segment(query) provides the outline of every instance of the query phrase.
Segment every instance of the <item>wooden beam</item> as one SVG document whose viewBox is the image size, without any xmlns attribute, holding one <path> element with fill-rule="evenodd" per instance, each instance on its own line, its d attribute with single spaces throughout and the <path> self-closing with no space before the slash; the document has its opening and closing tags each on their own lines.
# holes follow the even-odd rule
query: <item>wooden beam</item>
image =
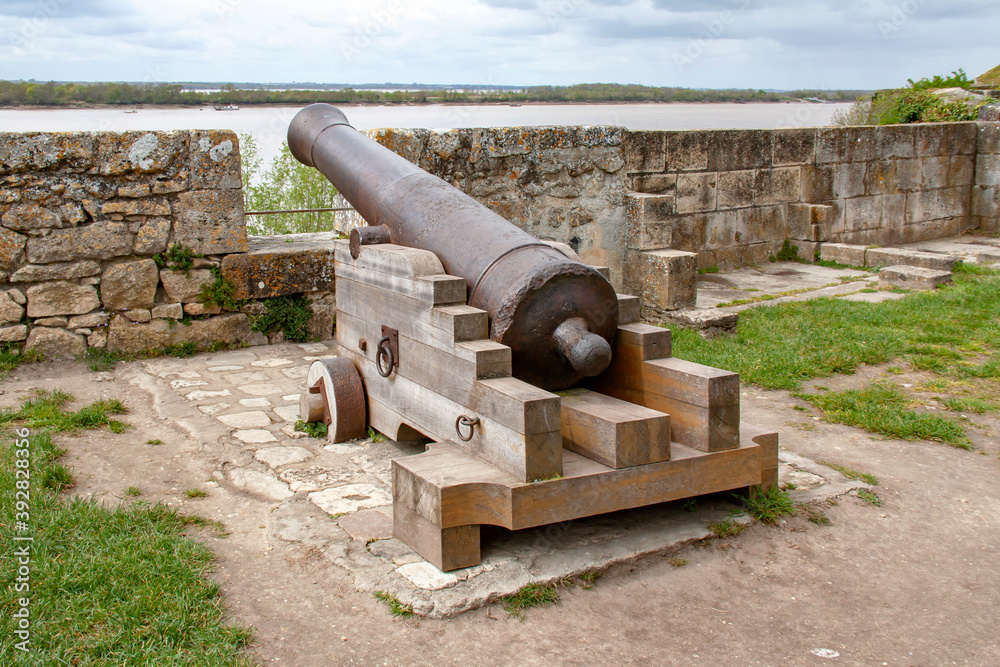
<svg viewBox="0 0 1000 667">
<path fill-rule="evenodd" d="M 664 461 L 670 459 L 670 417 L 664 413 L 584 389 L 574 389 L 560 393 L 563 442 L 565 448 L 612 468 L 621 468 Z"/>
</svg>

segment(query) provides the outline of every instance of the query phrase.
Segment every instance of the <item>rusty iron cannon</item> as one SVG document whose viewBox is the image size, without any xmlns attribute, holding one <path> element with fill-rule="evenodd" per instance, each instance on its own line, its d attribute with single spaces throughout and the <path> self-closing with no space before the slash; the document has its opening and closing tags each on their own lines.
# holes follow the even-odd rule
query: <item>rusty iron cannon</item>
<svg viewBox="0 0 1000 667">
<path fill-rule="evenodd" d="M 388 229 L 352 233 L 353 253 L 356 258 L 359 245 L 381 240 L 436 253 L 448 274 L 466 279 L 469 305 L 489 313 L 491 338 L 513 350 L 513 376 L 545 389 L 563 389 L 605 370 L 611 361 L 611 343 L 619 322 L 616 292 L 603 275 L 529 235 L 467 195 L 356 131 L 337 107 L 316 103 L 296 115 L 287 136 L 293 155 L 303 163 L 318 168 L 371 226 Z"/>
<path fill-rule="evenodd" d="M 287 138 L 294 157 L 324 173 L 368 223 L 335 246 L 337 357 L 313 362 L 299 406 L 304 422 L 324 421 L 334 443 L 362 437 L 368 425 L 394 440 L 432 440 L 425 453 L 393 459 L 393 534 L 443 571 L 480 563 L 480 524 L 491 524 L 515 530 L 714 492 L 777 483 L 777 435 L 740 424 L 738 375 L 673 358 L 669 330 L 640 323 L 638 298 L 617 294 L 601 270 L 582 264 L 569 247 L 539 241 L 448 184 L 353 129 L 340 109 L 319 103 L 303 109 L 292 121 Z"/>
</svg>

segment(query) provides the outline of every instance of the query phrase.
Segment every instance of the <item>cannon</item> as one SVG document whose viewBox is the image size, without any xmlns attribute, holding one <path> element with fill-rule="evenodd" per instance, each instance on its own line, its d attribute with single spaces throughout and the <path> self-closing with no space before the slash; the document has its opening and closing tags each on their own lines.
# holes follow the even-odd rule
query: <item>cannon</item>
<svg viewBox="0 0 1000 667">
<path fill-rule="evenodd" d="M 368 223 L 335 245 L 337 357 L 313 362 L 299 406 L 304 422 L 325 421 L 333 443 L 362 437 L 369 426 L 394 440 L 430 440 L 424 453 L 393 459 L 393 534 L 430 562 L 446 572 L 480 563 L 480 525 L 496 525 L 515 530 L 732 489 L 776 484 L 778 436 L 740 423 L 738 374 L 673 358 L 669 330 L 639 322 L 639 299 L 616 293 L 604 268 L 584 265 L 569 246 L 536 239 L 471 198 L 355 130 L 338 108 L 318 103 L 299 111 L 289 127 L 288 143 L 295 158 L 321 171 Z"/>
</svg>

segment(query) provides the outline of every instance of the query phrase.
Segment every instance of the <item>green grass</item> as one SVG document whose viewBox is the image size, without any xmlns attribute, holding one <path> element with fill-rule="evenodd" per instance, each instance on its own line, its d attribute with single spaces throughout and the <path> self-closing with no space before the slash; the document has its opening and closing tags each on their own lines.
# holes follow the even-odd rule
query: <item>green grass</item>
<svg viewBox="0 0 1000 667">
<path fill-rule="evenodd" d="M 809 522 L 822 526 L 827 526 L 832 524 L 831 520 L 828 518 L 823 510 L 812 506 L 807 505 L 802 507 L 802 510 Z"/>
<path fill-rule="evenodd" d="M 64 409 L 65 404 L 73 400 L 73 396 L 60 390 L 50 391 L 41 390 L 36 392 L 17 409 L 0 409 L 0 427 L 15 423 L 33 430 L 44 429 L 72 434 L 82 429 L 92 429 L 107 426 L 110 430 L 121 433 L 127 425 L 121 422 L 111 419 L 109 415 L 124 414 L 127 410 L 119 399 L 103 399 L 82 408 L 76 412 L 69 412 Z"/>
<path fill-rule="evenodd" d="M 594 584 L 602 575 L 602 573 L 592 570 L 586 570 L 577 575 L 577 576 L 581 583 L 581 587 L 588 590 L 592 588 Z"/>
<path fill-rule="evenodd" d="M 877 365 L 897 359 L 919 360 L 926 365 L 932 357 L 936 371 L 957 377 L 1000 377 L 1000 358 L 993 356 L 1000 341 L 1000 271 L 965 264 L 956 266 L 953 285 L 933 292 L 913 293 L 902 299 L 873 304 L 823 298 L 743 311 L 735 334 L 705 340 L 694 330 L 674 329 L 673 347 L 676 357 L 740 373 L 742 381 L 768 388 L 794 390 L 806 379 L 852 372 L 862 365 Z M 984 362 L 979 358 L 987 350 L 991 354 Z"/>
<path fill-rule="evenodd" d="M 884 504 L 881 498 L 878 494 L 865 489 L 858 489 L 858 497 L 868 503 L 879 508 Z"/>
<path fill-rule="evenodd" d="M 749 525 L 738 522 L 732 519 L 728 519 L 720 521 L 711 522 L 706 525 L 715 537 L 724 538 L 737 536 L 748 529 Z"/>
<path fill-rule="evenodd" d="M 194 525 L 212 526 L 215 522 L 179 514 L 162 505 L 150 505 L 142 500 L 110 509 L 91 499 L 61 497 L 58 492 L 73 484 L 72 474 L 58 461 L 65 452 L 53 444 L 52 435 L 64 426 L 69 432 L 108 425 L 107 414 L 121 411 L 103 400 L 72 413 L 60 409 L 70 399 L 67 394 L 39 392 L 19 409 L 3 412 L 0 452 L 0 540 L 11 546 L 15 535 L 32 536 L 30 592 L 15 592 L 18 564 L 13 548 L 0 549 L 0 608 L 11 611 L 19 607 L 18 598 L 30 597 L 31 629 L 30 651 L 24 664 L 51 665 L 252 665 L 242 651 L 252 638 L 250 629 L 227 624 L 218 586 L 209 579 L 213 553 L 184 535 Z M 31 430 L 28 443 L 30 480 L 29 531 L 15 531 L 15 490 L 17 460 L 13 427 Z M 16 656 L 15 622 L 9 613 L 0 614 L 0 655 Z"/>
<path fill-rule="evenodd" d="M 835 470 L 839 472 L 849 479 L 864 481 L 866 483 L 875 486 L 879 484 L 877 477 L 869 473 L 860 472 L 851 468 L 830 462 L 820 460 L 819 463 Z"/>
<path fill-rule="evenodd" d="M 303 432 L 313 438 L 322 439 L 326 437 L 328 432 L 328 426 L 321 422 L 306 423 L 300 419 L 295 422 L 294 431 Z"/>
<path fill-rule="evenodd" d="M 368 437 L 372 442 L 377 443 L 386 442 L 386 437 L 382 434 L 375 430 L 369 426 L 367 432 Z"/>
<path fill-rule="evenodd" d="M 984 414 L 988 412 L 1000 410 L 1000 404 L 995 402 L 977 398 L 948 396 L 939 398 L 948 410 L 961 413 L 965 412 L 969 412 L 977 414 Z"/>
<path fill-rule="evenodd" d="M 858 427 L 889 437 L 910 440 L 924 439 L 946 443 L 964 449 L 971 449 L 971 444 L 962 425 L 955 421 L 938 415 L 915 412 L 908 407 L 906 397 L 897 387 L 884 382 L 873 382 L 867 388 L 817 394 L 798 393 L 798 397 L 810 402 L 824 410 L 826 421 Z"/>
<path fill-rule="evenodd" d="M 208 492 L 201 489 L 196 488 L 186 489 L 184 493 L 188 499 L 196 499 L 205 498 L 209 496 Z"/>
<path fill-rule="evenodd" d="M 673 557 L 668 560 L 669 564 L 676 568 L 682 567 L 690 562 L 688 559 L 677 557 Z"/>
<path fill-rule="evenodd" d="M 35 350 L 21 351 L 17 345 L 11 344 L 0 345 L 0 381 L 4 378 L 13 370 L 21 364 L 26 363 L 36 363 L 44 360 L 44 355 Z"/>
<path fill-rule="evenodd" d="M 375 598 L 384 603 L 389 607 L 390 613 L 394 616 L 405 618 L 411 617 L 413 613 L 411 606 L 402 604 L 394 595 L 385 591 L 377 591 L 373 594 Z"/>
<path fill-rule="evenodd" d="M 146 444 L 155 446 L 163 444 L 162 440 L 158 439 L 151 439 L 146 441 Z"/>
<path fill-rule="evenodd" d="M 501 598 L 502 605 L 509 615 L 523 619 L 526 610 L 535 607 L 556 604 L 559 600 L 558 586 L 551 584 L 529 583 L 515 593 Z"/>
<path fill-rule="evenodd" d="M 793 514 L 795 510 L 795 505 L 788 493 L 776 487 L 771 487 L 764 492 L 754 487 L 746 497 L 740 496 L 739 499 L 746 512 L 762 523 L 769 525 L 775 525 L 782 516 Z"/>
<path fill-rule="evenodd" d="M 142 496 L 143 492 L 141 488 L 137 486 L 130 486 L 125 489 L 125 495 L 129 497 L 135 497 Z"/>
</svg>

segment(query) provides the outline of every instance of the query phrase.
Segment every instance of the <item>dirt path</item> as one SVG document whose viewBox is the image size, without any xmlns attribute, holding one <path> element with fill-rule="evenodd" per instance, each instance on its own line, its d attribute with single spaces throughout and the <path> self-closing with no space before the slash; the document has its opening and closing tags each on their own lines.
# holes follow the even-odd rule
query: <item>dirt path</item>
<svg viewBox="0 0 1000 667">
<path fill-rule="evenodd" d="M 234 617 L 257 628 L 254 653 L 263 664 L 307 666 L 341 664 L 575 664 L 650 663 L 670 665 L 805 665 L 831 663 L 850 665 L 1000 665 L 1000 430 L 994 421 L 974 436 L 986 455 L 937 444 L 879 440 L 854 429 L 819 422 L 790 407 L 796 401 L 783 392 L 744 391 L 743 419 L 781 431 L 782 447 L 817 460 L 826 460 L 877 475 L 884 505 L 878 508 L 849 496 L 827 510 L 832 526 L 819 526 L 795 516 L 775 528 L 756 526 L 737 538 L 672 554 L 688 561 L 679 568 L 660 556 L 606 573 L 591 590 L 563 589 L 561 605 L 530 610 L 521 622 L 494 605 L 445 621 L 392 618 L 381 603 L 356 591 L 347 574 L 318 553 L 273 538 L 267 528 L 274 504 L 233 492 L 213 481 L 212 474 L 225 448 L 205 448 L 131 381 L 142 370 L 135 364 L 121 364 L 113 374 L 94 374 L 78 363 L 23 366 L 1 385 L 0 405 L 15 405 L 31 388 L 69 389 L 81 403 L 104 397 L 121 397 L 132 412 L 124 418 L 134 427 L 119 435 L 97 432 L 61 439 L 79 481 L 76 492 L 119 502 L 128 486 L 143 488 L 143 498 L 223 521 L 231 532 L 227 538 L 198 534 L 219 556 L 215 574 Z M 193 487 L 209 491 L 207 499 L 188 499 L 183 492 Z M 822 658 L 819 649 L 838 652 L 839 658 Z"/>
</svg>

